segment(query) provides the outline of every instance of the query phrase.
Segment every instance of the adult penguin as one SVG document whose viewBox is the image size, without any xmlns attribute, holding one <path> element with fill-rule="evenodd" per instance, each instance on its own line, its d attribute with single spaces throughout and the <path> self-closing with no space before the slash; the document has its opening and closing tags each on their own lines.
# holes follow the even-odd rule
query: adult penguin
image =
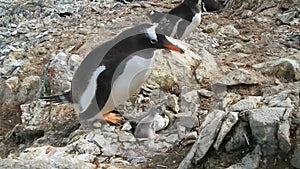
<svg viewBox="0 0 300 169">
<path fill-rule="evenodd" d="M 201 4 L 202 0 L 184 0 L 183 2 L 168 12 L 167 13 L 153 12 L 153 11 L 149 14 L 149 18 L 155 23 L 158 24 L 157 28 L 157 32 L 161 33 L 176 39 L 184 39 L 194 30 L 200 25 L 201 19 Z"/>
<path fill-rule="evenodd" d="M 65 102 L 74 103 L 78 107 L 80 112 L 79 115 L 80 120 L 87 120 L 92 122 L 96 120 L 102 120 L 113 123 L 118 123 L 122 118 L 110 112 L 121 104 L 137 91 L 141 85 L 145 82 L 150 72 L 154 57 L 154 51 L 157 49 L 167 49 L 183 53 L 184 51 L 169 41 L 166 36 L 155 32 L 156 25 L 144 24 L 129 29 L 123 32 L 113 39 L 99 46 L 89 53 L 77 69 L 72 80 L 72 87 L 71 91 L 56 96 L 42 97 L 43 100 L 57 102 Z"/>
</svg>

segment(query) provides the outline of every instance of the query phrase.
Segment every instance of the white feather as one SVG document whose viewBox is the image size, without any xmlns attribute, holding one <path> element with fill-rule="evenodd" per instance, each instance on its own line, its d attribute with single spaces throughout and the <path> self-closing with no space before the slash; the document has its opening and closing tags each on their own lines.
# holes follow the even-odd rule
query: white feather
<svg viewBox="0 0 300 169">
<path fill-rule="evenodd" d="M 107 68 L 103 65 L 101 66 L 100 66 L 94 71 L 92 76 L 86 88 L 83 93 L 80 97 L 80 102 L 79 100 L 80 106 L 80 108 L 81 112 L 85 112 L 83 111 L 88 107 L 92 100 L 95 94 L 97 86 L 97 77 Z"/>
<path fill-rule="evenodd" d="M 186 38 L 186 36 L 187 36 L 197 27 L 198 27 L 201 21 L 201 13 L 197 13 L 193 18 L 191 23 L 186 29 L 184 33 L 181 38 L 182 39 Z"/>
</svg>

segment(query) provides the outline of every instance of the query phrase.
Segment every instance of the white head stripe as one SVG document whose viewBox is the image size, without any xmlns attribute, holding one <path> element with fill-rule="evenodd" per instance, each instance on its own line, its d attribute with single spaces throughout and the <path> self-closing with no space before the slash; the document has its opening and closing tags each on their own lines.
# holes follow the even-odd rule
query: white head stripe
<svg viewBox="0 0 300 169">
<path fill-rule="evenodd" d="M 157 41 L 158 40 L 157 37 L 155 30 L 158 24 L 156 23 L 154 24 L 152 24 L 154 25 L 149 28 L 145 30 L 145 32 L 146 36 L 152 40 L 156 40 Z"/>
</svg>

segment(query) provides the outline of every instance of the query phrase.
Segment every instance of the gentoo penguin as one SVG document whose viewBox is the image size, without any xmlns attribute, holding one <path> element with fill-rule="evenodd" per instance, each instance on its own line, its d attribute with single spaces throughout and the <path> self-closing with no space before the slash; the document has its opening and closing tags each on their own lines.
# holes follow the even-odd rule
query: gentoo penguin
<svg viewBox="0 0 300 169">
<path fill-rule="evenodd" d="M 176 39 L 181 39 L 181 40 L 185 38 L 195 29 L 200 25 L 201 19 L 201 4 L 202 0 L 184 0 L 182 3 L 166 13 L 152 12 L 149 15 L 149 17 L 152 21 L 153 22 L 158 24 L 157 29 L 158 32 L 166 35 Z"/>
<path fill-rule="evenodd" d="M 170 42 L 165 35 L 155 33 L 155 25 L 143 24 L 129 29 L 123 32 L 113 39 L 99 46 L 90 52 L 82 62 L 76 71 L 72 81 L 72 88 L 70 92 L 67 92 L 60 95 L 46 97 L 40 98 L 47 101 L 62 102 L 71 102 L 78 106 L 80 112 L 79 115 L 80 120 L 88 120 L 88 122 L 92 122 L 96 120 L 102 120 L 113 123 L 120 121 L 120 117 L 110 113 L 113 110 L 120 104 L 129 98 L 133 93 L 137 91 L 142 84 L 147 78 L 150 72 L 153 61 L 154 51 L 157 49 L 167 49 L 183 53 L 184 51 Z"/>
<path fill-rule="evenodd" d="M 203 12 L 221 12 L 222 9 L 226 6 L 229 1 L 230 0 L 202 0 L 202 4 L 201 8 Z"/>
</svg>

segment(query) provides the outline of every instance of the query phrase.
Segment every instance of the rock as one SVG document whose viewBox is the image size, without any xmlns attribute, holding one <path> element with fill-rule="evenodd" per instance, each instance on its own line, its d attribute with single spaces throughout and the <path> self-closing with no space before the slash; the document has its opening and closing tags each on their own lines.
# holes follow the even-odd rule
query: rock
<svg viewBox="0 0 300 169">
<path fill-rule="evenodd" d="M 254 72 L 252 71 L 240 68 L 230 72 L 225 76 L 220 79 L 217 83 L 229 86 L 243 84 L 251 85 L 260 83 L 261 81 L 260 77 Z M 237 77 L 239 78 L 236 78 Z"/>
<path fill-rule="evenodd" d="M 4 79 L 0 78 L 0 103 L 1 107 L 8 107 L 16 105 L 16 103 L 14 93 L 13 91 L 8 85 Z"/>
<path fill-rule="evenodd" d="M 132 163 L 142 163 L 147 162 L 147 158 L 142 155 L 137 154 L 137 153 L 132 150 L 129 150 L 129 152 L 127 154 L 126 160 Z"/>
<path fill-rule="evenodd" d="M 123 131 L 120 131 L 119 133 L 118 131 L 119 141 L 124 142 L 134 142 L 137 140 L 135 138 L 131 133 Z"/>
<path fill-rule="evenodd" d="M 186 112 L 196 113 L 198 111 L 197 104 L 199 104 L 200 100 L 199 95 L 197 90 L 192 90 L 194 91 L 191 91 L 187 93 L 185 93 L 181 95 L 181 103 L 180 108 L 181 112 L 183 112 L 188 113 Z"/>
<path fill-rule="evenodd" d="M 154 120 L 157 113 L 156 111 L 153 111 L 148 114 L 150 115 L 148 115 L 138 122 L 138 123 L 135 130 L 134 135 L 137 138 L 146 138 L 153 139 L 155 138 L 155 134 L 156 128 Z"/>
<path fill-rule="evenodd" d="M 168 143 L 175 145 L 176 141 L 177 143 L 179 139 L 178 134 L 169 134 L 171 135 L 167 136 L 164 138 L 163 139 Z"/>
<path fill-rule="evenodd" d="M 12 159 L 0 160 L 0 167 L 3 168 L 9 168 L 13 166 L 17 168 L 51 168 L 69 168 L 69 167 L 77 169 L 82 168 L 91 168 L 95 166 L 90 162 L 92 161 L 87 162 L 82 160 L 81 161 L 82 157 L 81 155 L 72 155 L 65 152 L 67 148 L 63 147 L 58 147 L 44 146 L 42 147 L 32 148 L 28 148 L 23 152 L 21 153 L 19 158 L 16 160 Z M 88 154 L 87 153 L 86 157 L 90 158 Z"/>
<path fill-rule="evenodd" d="M 253 16 L 253 12 L 250 10 L 244 10 L 242 14 L 241 15 L 242 18 L 248 18 L 252 16 Z"/>
<path fill-rule="evenodd" d="M 288 120 L 284 120 L 286 121 L 282 121 L 279 126 L 277 134 L 278 142 L 279 142 L 279 146 L 280 150 L 286 153 L 287 153 L 291 150 L 290 133 L 290 125 Z"/>
<path fill-rule="evenodd" d="M 254 150 L 250 153 L 246 155 L 246 156 L 242 158 L 242 163 L 245 167 L 245 168 L 249 169 L 251 168 L 255 169 L 253 168 L 257 168 L 259 167 L 259 163 L 261 159 L 261 150 L 259 146 L 256 146 Z"/>
<path fill-rule="evenodd" d="M 180 109 L 180 107 L 178 103 L 178 97 L 176 95 L 172 94 L 173 95 L 169 95 L 168 98 L 167 103 L 167 107 L 168 107 L 173 111 L 176 113 L 178 113 Z"/>
<path fill-rule="evenodd" d="M 117 155 L 119 150 L 119 146 L 115 143 L 110 143 L 112 144 L 108 144 L 101 148 L 101 150 L 104 156 L 113 156 Z"/>
<path fill-rule="evenodd" d="M 219 26 L 219 25 L 215 23 L 210 23 L 212 24 L 207 25 L 203 28 L 203 32 L 208 33 L 212 33 L 216 32 Z"/>
<path fill-rule="evenodd" d="M 204 82 L 213 82 L 217 80 L 215 79 L 218 79 L 220 75 L 220 69 L 216 61 L 216 56 L 213 55 L 206 50 L 202 48 L 201 52 L 201 56 L 203 56 L 202 62 L 198 64 L 197 68 L 196 66 L 195 74 L 197 82 L 200 84 Z"/>
<path fill-rule="evenodd" d="M 279 15 L 277 18 L 278 22 L 279 20 L 281 24 L 291 24 L 291 23 L 296 17 L 299 13 L 298 11 L 291 10 L 284 12 L 285 13 Z"/>
<path fill-rule="evenodd" d="M 246 98 L 237 102 L 236 104 L 232 105 L 229 109 L 229 111 L 242 111 L 254 109 L 258 108 L 263 104 L 261 103 L 262 97 L 260 96 L 250 96 Z"/>
<path fill-rule="evenodd" d="M 237 163 L 239 164 L 235 164 L 228 167 L 225 169 L 243 169 L 246 167 L 241 163 Z"/>
<path fill-rule="evenodd" d="M 271 76 L 276 76 L 274 77 L 285 79 L 289 81 L 298 80 L 300 80 L 300 67 L 299 63 L 295 60 L 286 58 L 283 58 L 276 60 L 262 63 L 253 65 L 254 68 L 258 70 L 264 74 Z"/>
<path fill-rule="evenodd" d="M 230 138 L 230 140 L 225 144 L 225 148 L 226 152 L 231 152 L 242 148 L 246 146 L 249 146 L 249 143 L 248 134 L 246 130 L 245 125 L 244 123 L 240 123 L 235 130 Z"/>
<path fill-rule="evenodd" d="M 187 85 L 192 86 L 198 84 L 191 72 L 193 71 L 192 66 L 196 65 L 202 58 L 191 50 L 187 44 L 179 40 L 168 38 L 171 42 L 179 46 L 185 50 L 185 54 L 183 55 L 177 52 L 165 53 L 163 51 L 159 51 L 155 52 L 156 57 L 154 65 L 154 69 L 151 74 L 149 79 L 160 85 L 160 87 L 165 91 L 169 91 L 170 93 L 179 94 L 179 88 Z"/>
<path fill-rule="evenodd" d="M 264 156 L 269 155 L 273 155 L 277 153 L 278 145 L 277 132 L 278 134 L 278 124 L 279 126 L 281 120 L 286 120 L 288 119 L 284 119 L 286 111 L 286 109 L 284 108 L 263 108 L 259 109 L 254 109 L 249 111 L 249 121 L 252 133 L 257 142 L 260 146 L 262 152 Z"/>
<path fill-rule="evenodd" d="M 232 37 L 237 36 L 240 34 L 238 30 L 232 25 L 227 25 L 225 26 L 220 28 L 220 33 L 221 33 L 228 36 L 234 36 Z"/>
<path fill-rule="evenodd" d="M 201 96 L 207 97 L 211 97 L 215 94 L 213 92 L 205 89 L 201 89 L 198 91 Z"/>
<path fill-rule="evenodd" d="M 27 76 L 29 77 L 25 77 L 18 87 L 18 95 L 17 99 L 20 103 L 24 103 L 29 100 L 33 99 L 35 97 L 38 90 L 38 88 L 40 77 L 38 76 Z"/>
<path fill-rule="evenodd" d="M 225 98 L 224 96 L 220 96 L 220 102 L 223 102 L 219 104 L 222 104 L 221 107 L 226 110 L 229 110 L 230 106 L 234 105 L 234 103 L 236 103 L 241 100 L 241 95 L 234 93 L 227 93 L 225 90 L 223 95 L 225 95 Z"/>
<path fill-rule="evenodd" d="M 284 90 L 277 94 L 269 96 L 266 96 L 264 100 L 265 103 L 269 105 L 267 106 L 274 107 L 279 107 L 294 108 L 292 107 L 297 106 L 297 101 L 299 104 L 299 99 L 295 98 L 296 92 L 294 92 L 290 90 Z M 293 103 L 291 98 L 293 98 L 294 102 Z M 296 102 L 296 106 L 295 104 Z"/>
<path fill-rule="evenodd" d="M 122 127 L 121 130 L 124 131 L 130 131 L 132 128 L 131 124 L 129 123 L 131 122 L 125 122 Z"/>
<path fill-rule="evenodd" d="M 154 122 L 155 127 L 155 131 L 160 131 L 164 129 L 169 125 L 170 121 L 169 117 L 165 115 L 163 116 L 159 114 L 158 113 L 155 117 Z"/>
<path fill-rule="evenodd" d="M 217 138 L 213 147 L 217 150 L 218 150 L 222 142 L 225 137 L 230 131 L 233 126 L 237 123 L 238 119 L 238 112 L 229 112 L 226 119 L 225 120 L 222 125 Z"/>
<path fill-rule="evenodd" d="M 2 74 L 6 75 L 15 74 L 19 71 L 20 67 L 21 67 L 28 63 L 28 60 L 21 60 L 11 59 L 7 58 L 9 59 L 5 59 L 3 63 L 3 67 L 0 69 Z"/>
<path fill-rule="evenodd" d="M 103 147 L 110 144 L 111 143 L 113 138 L 111 137 L 105 137 L 100 131 L 96 130 L 93 132 L 91 132 L 87 134 L 86 138 L 88 141 L 97 143 L 97 145 L 100 145 L 98 146 Z M 117 135 L 116 136 L 117 138 Z"/>
<path fill-rule="evenodd" d="M 190 132 L 190 131 L 198 122 L 198 121 L 197 117 L 193 116 L 177 116 L 177 121 L 176 119 L 175 124 L 180 126 L 184 127 L 186 132 Z"/>
<path fill-rule="evenodd" d="M 83 58 L 78 55 L 71 55 L 68 60 L 68 66 L 71 71 L 75 71 L 79 66 L 83 59 Z"/>
<path fill-rule="evenodd" d="M 55 92 L 52 93 L 60 93 L 71 89 L 71 82 L 73 77 L 74 71 L 74 63 L 75 57 L 72 57 L 70 60 L 66 53 L 61 52 L 56 55 L 53 55 L 50 62 L 48 70 L 48 79 L 52 85 L 51 84 L 52 88 L 51 90 Z M 71 56 L 76 56 L 74 55 L 73 55 Z M 68 63 L 69 60 L 69 65 Z"/>
<path fill-rule="evenodd" d="M 74 151 L 78 153 L 79 154 L 86 154 L 99 155 L 101 154 L 100 149 L 97 145 L 84 139 L 79 139 L 79 140 L 74 142 L 67 146 L 68 150 L 68 152 L 70 152 Z"/>
<path fill-rule="evenodd" d="M 246 156 L 242 158 L 242 163 L 235 164 L 230 166 L 231 167 L 225 168 L 228 169 L 254 169 L 259 167 L 259 163 L 261 159 L 261 155 L 260 148 L 259 146 L 256 146 L 254 150 L 246 155 Z"/>
<path fill-rule="evenodd" d="M 13 76 L 15 77 L 11 77 L 8 79 L 6 81 L 7 86 L 12 90 L 16 90 L 17 85 L 18 85 L 20 80 L 18 79 L 20 78 Z"/>
<path fill-rule="evenodd" d="M 294 153 L 290 162 L 292 166 L 299 169 L 300 167 L 299 168 L 300 164 L 300 148 L 297 148 Z"/>
<path fill-rule="evenodd" d="M 178 168 L 179 169 L 184 169 L 189 168 L 191 164 L 191 160 L 194 158 L 196 162 L 203 158 L 213 143 L 213 141 L 216 136 L 218 132 L 223 119 L 226 115 L 225 111 L 215 110 L 214 111 L 208 114 L 205 119 L 201 125 L 199 129 L 199 135 L 196 141 L 189 152 L 180 164 Z"/>
</svg>

